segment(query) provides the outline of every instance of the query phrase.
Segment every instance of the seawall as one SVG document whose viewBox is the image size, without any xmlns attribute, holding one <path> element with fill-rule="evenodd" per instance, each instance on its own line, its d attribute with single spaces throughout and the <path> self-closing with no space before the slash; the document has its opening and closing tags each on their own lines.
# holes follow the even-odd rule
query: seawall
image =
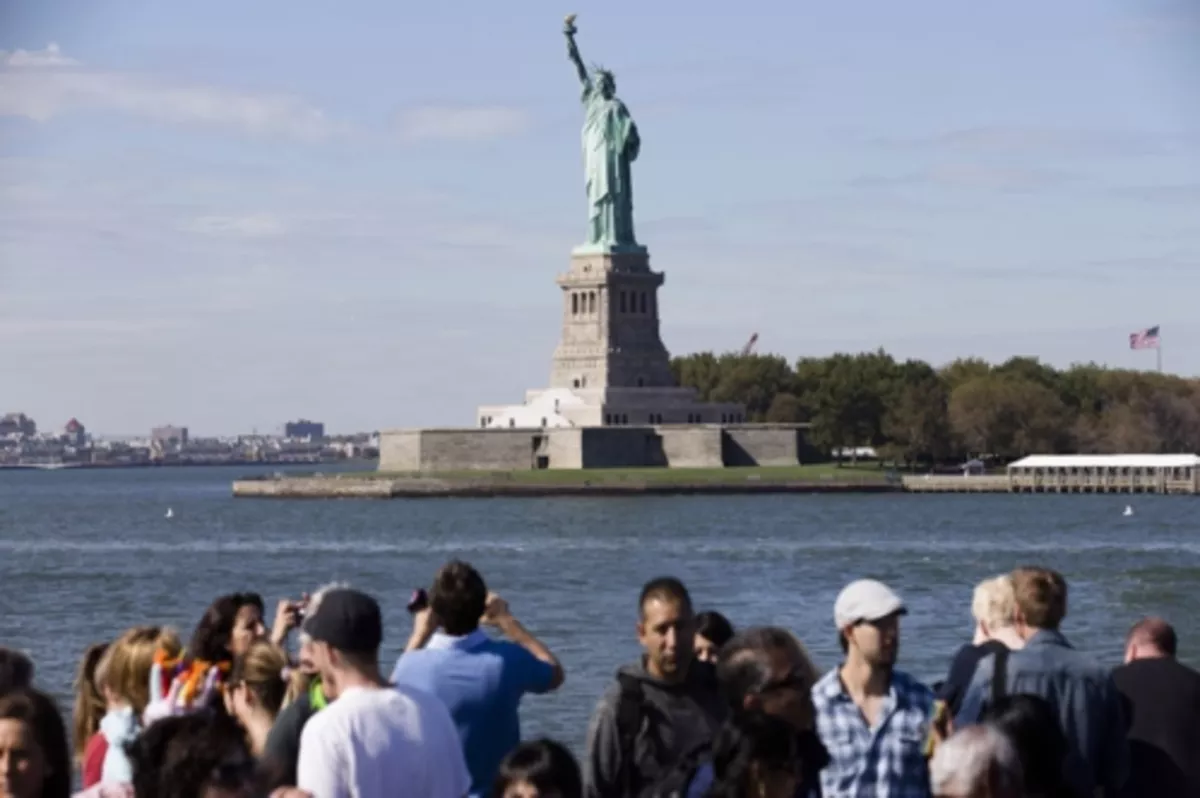
<svg viewBox="0 0 1200 798">
<path fill-rule="evenodd" d="M 500 480 L 476 479 L 401 478 L 397 479 L 315 477 L 310 478 L 254 479 L 241 480 L 233 483 L 233 495 L 240 498 L 321 499 L 348 498 L 477 498 L 506 497 L 682 495 L 708 495 L 854 493 L 894 493 L 902 490 L 900 485 L 880 481 L 842 482 L 827 480 L 747 480 L 679 482 L 657 482 L 643 481 L 556 483 L 522 483 Z"/>
</svg>

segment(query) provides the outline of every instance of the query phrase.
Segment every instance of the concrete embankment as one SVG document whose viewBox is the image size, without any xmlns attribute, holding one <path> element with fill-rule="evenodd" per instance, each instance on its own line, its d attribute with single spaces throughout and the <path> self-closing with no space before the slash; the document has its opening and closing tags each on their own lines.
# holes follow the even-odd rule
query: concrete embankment
<svg viewBox="0 0 1200 798">
<path fill-rule="evenodd" d="M 904 491 L 916 493 L 1010 493 L 1010 481 L 1006 475 L 973 475 L 965 477 L 961 475 L 906 475 L 901 478 Z"/>
<path fill-rule="evenodd" d="M 399 479 L 316 477 L 312 478 L 250 479 L 233 483 L 233 496 L 250 498 L 371 498 L 502 497 L 681 495 L 777 494 L 784 493 L 887 493 L 901 491 L 900 485 L 884 482 L 839 482 L 831 480 L 794 480 L 782 481 L 746 480 L 723 482 L 643 482 L 629 481 L 613 482 L 529 483 L 494 480 L 445 479 L 416 477 Z"/>
</svg>

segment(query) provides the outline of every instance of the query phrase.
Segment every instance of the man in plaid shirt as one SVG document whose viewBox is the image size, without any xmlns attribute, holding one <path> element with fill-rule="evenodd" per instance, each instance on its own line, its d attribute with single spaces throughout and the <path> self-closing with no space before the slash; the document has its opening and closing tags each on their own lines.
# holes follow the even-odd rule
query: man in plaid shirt
<svg viewBox="0 0 1200 798">
<path fill-rule="evenodd" d="M 900 598 L 882 582 L 863 579 L 849 584 L 838 597 L 833 611 L 846 660 L 822 678 L 812 689 L 818 732 L 832 759 L 821 775 L 823 798 L 927 798 L 931 795 L 924 745 L 933 709 L 934 695 L 930 689 L 894 667 L 899 647 L 899 618 L 907 612 Z"/>
</svg>

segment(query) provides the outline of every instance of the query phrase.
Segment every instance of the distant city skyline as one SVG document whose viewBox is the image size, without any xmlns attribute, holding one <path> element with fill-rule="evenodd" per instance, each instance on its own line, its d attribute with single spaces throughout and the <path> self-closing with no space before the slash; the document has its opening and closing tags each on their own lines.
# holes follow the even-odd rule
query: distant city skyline
<svg viewBox="0 0 1200 798">
<path fill-rule="evenodd" d="M 298 418 L 279 423 L 270 428 L 256 428 L 204 434 L 198 434 L 186 424 L 157 424 L 139 432 L 103 431 L 93 430 L 84 419 L 73 416 L 62 422 L 46 424 L 34 414 L 18 410 L 0 410 L 0 420 L 10 415 L 23 415 L 36 424 L 38 434 L 56 433 L 61 431 L 73 422 L 83 423 L 87 430 L 88 435 L 98 440 L 111 440 L 115 441 L 169 437 L 173 431 L 176 437 L 186 442 L 188 437 L 200 438 L 255 435 L 289 437 L 306 437 L 305 432 L 314 437 L 338 437 L 373 433 L 378 430 L 352 430 L 337 432 L 328 430 L 323 422 Z M 316 429 L 289 429 L 298 425 L 315 425 Z M 289 430 L 296 434 L 289 435 Z"/>
<path fill-rule="evenodd" d="M 471 426 L 475 407 L 546 383 L 559 325 L 558 275 L 585 231 L 577 91 L 561 33 L 563 7 L 544 2 L 492 7 L 402 6 L 369 0 L 349 11 L 309 0 L 153 5 L 132 0 L 14 0 L 0 32 L 0 413 L 25 412 L 49 428 L 76 417 L 99 435 L 125 435 L 165 424 L 188 426 L 197 437 L 269 430 L 303 417 L 324 421 L 330 434 L 427 425 Z M 736 351 L 757 331 L 760 351 L 796 357 L 879 348 L 939 364 L 961 356 L 1036 356 L 1060 368 L 1078 360 L 1153 370 L 1154 353 L 1129 351 L 1129 334 L 1158 324 L 1166 371 L 1199 375 L 1200 131 L 1195 101 L 1200 10 L 1181 0 L 1127 5 L 1086 0 L 979 7 L 942 0 L 871 8 L 768 0 L 746 15 L 714 3 L 651 6 L 616 0 L 579 16 L 582 57 L 609 66 L 642 131 L 643 148 L 633 176 L 637 233 L 668 280 L 662 292 L 663 339 L 671 352 Z"/>
</svg>

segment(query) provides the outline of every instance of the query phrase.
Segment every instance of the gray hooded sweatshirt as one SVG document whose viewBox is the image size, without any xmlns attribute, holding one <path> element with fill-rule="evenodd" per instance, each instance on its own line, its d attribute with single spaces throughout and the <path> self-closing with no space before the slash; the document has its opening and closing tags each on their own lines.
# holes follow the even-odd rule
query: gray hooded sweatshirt
<svg viewBox="0 0 1200 798">
<path fill-rule="evenodd" d="M 728 710 L 719 694 L 712 667 L 698 662 L 693 662 L 683 683 L 668 684 L 654 678 L 646 671 L 643 661 L 620 668 L 619 673 L 637 680 L 644 702 L 634 746 L 632 779 L 623 771 L 627 754 L 618 733 L 617 713 L 622 691 L 619 681 L 611 685 L 600 700 L 589 725 L 586 758 L 584 763 L 585 798 L 627 798 L 627 789 L 633 794 L 655 782 L 668 768 L 703 746 L 711 743 Z"/>
</svg>

